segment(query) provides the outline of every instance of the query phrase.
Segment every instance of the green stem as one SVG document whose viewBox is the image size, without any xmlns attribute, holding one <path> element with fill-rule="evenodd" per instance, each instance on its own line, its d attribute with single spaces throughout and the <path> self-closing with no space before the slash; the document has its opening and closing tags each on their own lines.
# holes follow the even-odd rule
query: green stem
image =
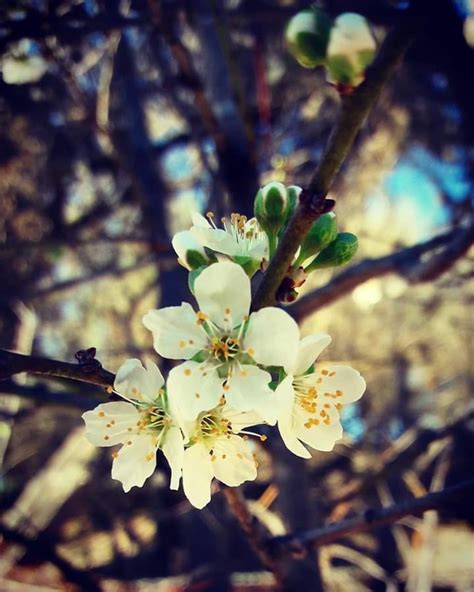
<svg viewBox="0 0 474 592">
<path fill-rule="evenodd" d="M 402 57 L 414 38 L 417 21 L 411 14 L 406 16 L 399 26 L 388 34 L 382 45 L 376 60 L 368 70 L 366 79 L 350 96 L 343 97 L 338 119 L 332 131 L 321 159 L 307 187 L 300 195 L 300 201 L 290 221 L 253 301 L 253 310 L 275 304 L 275 296 L 279 286 L 290 266 L 295 253 L 313 223 L 321 214 L 330 209 L 330 203 L 325 198 L 359 131 L 379 96 L 383 87 L 397 68 Z"/>
</svg>

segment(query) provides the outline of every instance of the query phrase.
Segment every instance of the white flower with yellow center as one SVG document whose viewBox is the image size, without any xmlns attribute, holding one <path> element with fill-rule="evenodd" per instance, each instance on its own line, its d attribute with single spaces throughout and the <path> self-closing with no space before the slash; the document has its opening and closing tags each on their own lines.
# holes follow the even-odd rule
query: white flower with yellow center
<svg viewBox="0 0 474 592">
<path fill-rule="evenodd" d="M 113 453 L 112 478 L 121 481 L 125 493 L 135 486 L 141 487 L 149 476 L 154 472 L 156 465 L 156 451 L 161 449 L 171 468 L 171 489 L 177 489 L 181 475 L 184 453 L 183 436 L 168 406 L 163 377 L 157 366 L 148 361 L 146 370 L 138 359 L 129 359 L 118 370 L 113 388 L 125 401 L 110 402 L 98 405 L 94 410 L 85 412 L 82 416 L 86 425 L 85 435 L 90 442 L 96 446 L 107 447 L 122 444 L 120 450 Z"/>
<path fill-rule="evenodd" d="M 310 459 L 310 454 L 301 441 L 319 451 L 331 451 L 336 443 L 342 436 L 343 431 L 340 421 L 340 411 L 344 405 L 358 400 L 365 391 L 366 383 L 359 373 L 351 367 L 326 363 L 314 363 L 321 352 L 331 341 L 330 336 L 325 334 L 314 334 L 302 339 L 294 366 L 277 388 L 276 393 L 278 404 L 278 427 L 282 438 L 288 449 L 298 456 Z"/>
<path fill-rule="evenodd" d="M 184 454 L 183 475 L 183 487 L 185 495 L 194 507 L 201 509 L 211 500 L 211 483 L 214 477 L 228 486 L 240 486 L 244 481 L 254 480 L 257 475 L 256 461 L 248 442 L 244 438 L 248 435 L 258 436 L 262 441 L 266 438 L 245 430 L 249 426 L 262 423 L 262 418 L 253 413 L 241 413 L 230 407 L 222 401 L 214 409 L 200 413 L 196 421 L 190 422 L 182 421 L 182 427 L 188 445 Z"/>
<path fill-rule="evenodd" d="M 194 287 L 195 295 L 200 310 L 196 313 L 189 304 L 150 311 L 144 316 L 143 323 L 153 333 L 155 350 L 163 357 L 189 360 L 171 370 L 167 383 L 168 394 L 185 419 L 193 420 L 202 412 L 216 407 L 223 395 L 229 404 L 240 412 L 255 411 L 268 423 L 275 423 L 275 394 L 269 387 L 272 378 L 270 374 L 256 365 L 291 367 L 295 361 L 299 339 L 299 330 L 297 324 L 286 312 L 274 307 L 264 308 L 248 316 L 251 299 L 250 280 L 241 267 L 231 262 L 214 263 L 204 270 L 195 281 Z"/>
<path fill-rule="evenodd" d="M 236 213 L 231 214 L 230 219 L 222 218 L 223 229 L 217 227 L 214 221 L 214 217 L 210 212 L 207 219 L 198 213 L 192 215 L 193 225 L 189 232 L 199 244 L 216 252 L 226 255 L 242 265 L 247 260 L 259 266 L 263 260 L 268 260 L 269 247 L 267 235 L 261 228 L 256 218 L 246 219 L 248 218 Z"/>
</svg>

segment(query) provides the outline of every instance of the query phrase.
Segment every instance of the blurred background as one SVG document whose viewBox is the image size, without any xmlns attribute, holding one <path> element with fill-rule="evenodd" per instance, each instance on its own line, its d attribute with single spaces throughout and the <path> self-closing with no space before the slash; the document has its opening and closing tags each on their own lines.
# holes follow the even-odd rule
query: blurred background
<svg viewBox="0 0 474 592">
<path fill-rule="evenodd" d="M 82 0 L 17 0 L 0 2 L 0 347 L 74 362 L 75 351 L 94 346 L 104 367 L 114 372 L 127 357 L 157 357 L 140 319 L 147 310 L 189 300 L 186 272 L 178 266 L 169 242 L 174 232 L 190 227 L 192 211 L 252 214 L 256 188 L 271 180 L 303 185 L 308 181 L 336 117 L 341 99 L 320 70 L 303 70 L 286 51 L 282 38 L 287 19 L 309 3 L 289 0 Z M 474 453 L 472 392 L 473 330 L 473 258 L 466 246 L 474 178 L 474 7 L 466 0 L 432 2 L 426 25 L 364 127 L 332 190 L 341 230 L 357 233 L 361 248 L 348 270 L 314 273 L 302 291 L 304 296 L 287 310 L 300 321 L 303 334 L 327 330 L 334 339 L 324 358 L 353 365 L 365 376 L 369 389 L 359 404 L 345 410 L 346 436 L 333 453 L 315 453 L 309 462 L 288 454 L 275 433 L 256 450 L 260 465 L 258 481 L 244 486 L 251 510 L 272 535 L 334 521 L 472 478 Z M 119 482 L 110 479 L 110 449 L 95 449 L 84 439 L 81 413 L 97 404 L 103 393 L 89 385 L 25 376 L 0 383 L 0 534 L 0 590 L 175 590 L 272 590 L 272 580 L 254 557 L 218 492 L 205 510 L 194 511 L 182 494 L 168 491 L 168 469 L 160 458 L 157 473 L 141 488 L 124 495 Z M 297 563 L 296 571 L 307 580 L 299 589 L 311 590 L 310 566 L 318 559 L 327 590 L 474 591 L 474 510 L 468 504 L 344 539 Z M 363 13 L 372 23 L 379 43 L 408 3 L 385 0 L 328 0 L 324 6 L 334 15 L 348 10 Z"/>
</svg>

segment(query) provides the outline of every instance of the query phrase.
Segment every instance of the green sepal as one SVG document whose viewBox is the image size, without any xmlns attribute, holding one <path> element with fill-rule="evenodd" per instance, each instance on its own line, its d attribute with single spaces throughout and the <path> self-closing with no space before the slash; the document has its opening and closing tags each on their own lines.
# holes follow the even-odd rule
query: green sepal
<svg viewBox="0 0 474 592">
<path fill-rule="evenodd" d="M 207 268 L 207 264 L 196 269 L 191 270 L 188 275 L 188 286 L 192 294 L 194 294 L 194 284 L 196 280 L 202 272 L 203 271 Z"/>
<path fill-rule="evenodd" d="M 247 256 L 235 256 L 231 259 L 236 263 L 241 266 L 248 276 L 251 277 L 259 270 L 260 266 L 260 261 Z"/>
<path fill-rule="evenodd" d="M 350 261 L 357 251 L 358 245 L 358 240 L 356 236 L 350 233 L 339 233 L 334 241 L 321 251 L 315 259 L 304 269 L 308 274 L 317 269 L 334 267 L 342 265 Z"/>
<path fill-rule="evenodd" d="M 207 358 L 208 357 L 206 352 L 204 351 L 200 351 L 190 358 L 190 360 L 195 362 L 200 363 L 204 362 Z"/>
<path fill-rule="evenodd" d="M 196 250 L 187 250 L 185 258 L 186 258 L 186 262 L 192 270 L 196 270 L 202 267 L 207 266 L 209 262 L 207 258 L 200 252 Z"/>
</svg>

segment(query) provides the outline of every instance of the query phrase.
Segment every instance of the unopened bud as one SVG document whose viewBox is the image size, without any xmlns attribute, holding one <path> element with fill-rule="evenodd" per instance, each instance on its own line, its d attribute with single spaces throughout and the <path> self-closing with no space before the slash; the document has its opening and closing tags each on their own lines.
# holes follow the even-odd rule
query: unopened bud
<svg viewBox="0 0 474 592">
<path fill-rule="evenodd" d="M 299 200 L 299 196 L 302 190 L 302 188 L 293 184 L 292 186 L 287 187 L 288 204 L 288 208 L 286 217 L 283 224 L 283 229 L 285 228 L 295 209 L 298 204 Z"/>
<path fill-rule="evenodd" d="M 302 265 L 306 260 L 320 252 L 336 239 L 337 235 L 337 224 L 336 215 L 332 212 L 321 215 L 315 222 L 314 222 L 301 245 L 299 255 L 295 265 Z"/>
<path fill-rule="evenodd" d="M 260 225 L 268 235 L 276 235 L 282 226 L 288 214 L 289 204 L 287 189 L 281 182 L 272 182 L 259 189 L 254 204 L 254 209 L 255 215 Z"/>
<path fill-rule="evenodd" d="M 285 32 L 285 38 L 290 52 L 303 67 L 312 68 L 323 64 L 326 57 L 326 53 L 332 24 L 331 18 L 320 8 L 314 7 L 298 13 L 290 19 Z"/>
<path fill-rule="evenodd" d="M 356 86 L 364 80 L 365 72 L 374 59 L 376 51 L 376 43 L 368 23 L 364 17 L 355 13 L 344 13 L 337 18 L 331 31 L 327 48 L 326 65 L 329 74 L 328 79 L 331 83 L 351 88 Z"/>
<path fill-rule="evenodd" d="M 356 236 L 350 233 L 339 233 L 334 241 L 329 244 L 326 248 L 321 251 L 305 270 L 308 274 L 317 269 L 334 267 L 342 265 L 350 261 L 357 251 L 358 245 L 358 240 Z"/>
</svg>

